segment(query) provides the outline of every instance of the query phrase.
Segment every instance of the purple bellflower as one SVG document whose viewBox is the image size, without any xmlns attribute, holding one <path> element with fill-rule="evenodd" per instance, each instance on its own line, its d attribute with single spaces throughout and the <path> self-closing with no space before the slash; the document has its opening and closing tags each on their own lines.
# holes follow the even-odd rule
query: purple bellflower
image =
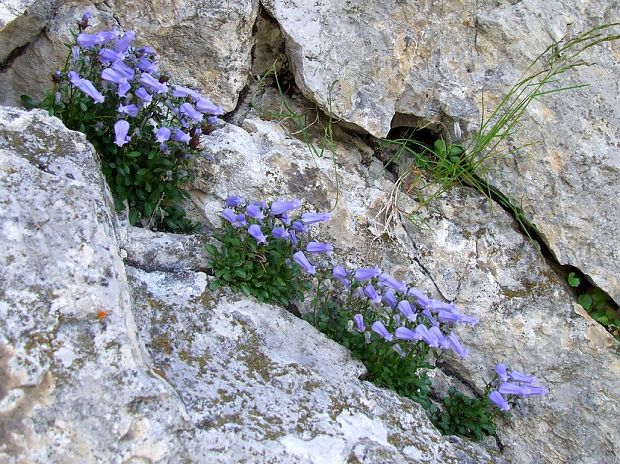
<svg viewBox="0 0 620 464">
<path fill-rule="evenodd" d="M 172 96 L 177 97 L 184 98 L 190 95 L 194 100 L 198 100 L 201 96 L 199 92 L 193 89 L 177 85 L 174 85 L 172 92 Z"/>
<path fill-rule="evenodd" d="M 417 341 L 421 339 L 419 332 L 405 327 L 398 327 L 395 331 L 395 337 L 402 340 Z"/>
<path fill-rule="evenodd" d="M 112 50 L 107 48 L 100 49 L 99 55 L 102 62 L 106 64 L 112 64 L 117 62 L 123 59 L 123 53 L 118 53 Z"/>
<path fill-rule="evenodd" d="M 376 277 L 381 274 L 381 270 L 378 268 L 360 268 L 355 271 L 355 279 L 360 282 L 366 281 Z"/>
<path fill-rule="evenodd" d="M 94 86 L 90 81 L 86 79 L 80 78 L 78 74 L 72 71 L 69 72 L 70 81 L 73 85 L 93 99 L 95 103 L 101 103 L 106 99 Z"/>
<path fill-rule="evenodd" d="M 143 72 L 140 77 L 140 81 L 142 85 L 153 92 L 158 93 L 164 93 L 168 91 L 168 87 L 165 83 L 161 83 L 155 78 L 151 74 Z"/>
<path fill-rule="evenodd" d="M 385 287 L 391 288 L 401 293 L 406 293 L 407 287 L 404 283 L 399 281 L 390 275 L 386 273 L 381 273 L 379 276 L 379 284 Z"/>
<path fill-rule="evenodd" d="M 282 200 L 274 201 L 271 205 L 270 211 L 273 216 L 278 216 L 283 214 L 291 210 L 296 209 L 301 205 L 300 201 L 295 199 L 290 201 Z"/>
<path fill-rule="evenodd" d="M 382 302 L 389 306 L 390 308 L 394 309 L 397 305 L 397 300 L 394 294 L 392 289 L 388 289 L 383 295 L 382 300 Z"/>
<path fill-rule="evenodd" d="M 317 223 L 329 220 L 332 216 L 328 213 L 320 213 L 306 212 L 301 215 L 301 219 L 304 224 L 308 225 Z"/>
<path fill-rule="evenodd" d="M 145 106 L 149 104 L 152 100 L 152 96 L 151 95 L 144 87 L 140 87 L 134 92 L 136 96 L 142 100 Z"/>
<path fill-rule="evenodd" d="M 115 45 L 114 50 L 118 53 L 124 54 L 128 49 L 131 43 L 135 37 L 135 31 L 127 31 L 122 37 L 117 40 Z"/>
<path fill-rule="evenodd" d="M 78 45 L 82 48 L 88 49 L 101 44 L 102 42 L 101 36 L 98 34 L 90 34 L 82 32 L 77 37 L 77 41 Z"/>
<path fill-rule="evenodd" d="M 394 337 L 388 331 L 384 325 L 381 321 L 376 321 L 372 324 L 371 329 L 385 340 L 388 341 L 392 341 Z"/>
<path fill-rule="evenodd" d="M 413 310 L 408 300 L 403 300 L 398 303 L 397 307 L 398 309 L 409 321 L 414 322 L 416 321 L 417 315 Z"/>
<path fill-rule="evenodd" d="M 138 69 L 139 69 L 144 72 L 153 73 L 157 73 L 158 69 L 157 65 L 146 57 L 143 56 L 138 60 L 137 65 Z"/>
<path fill-rule="evenodd" d="M 262 221 L 264 217 L 264 215 L 260 207 L 254 204 L 249 204 L 246 209 L 246 213 L 248 216 L 258 220 L 258 221 Z"/>
<path fill-rule="evenodd" d="M 292 229 L 299 233 L 305 233 L 308 231 L 308 227 L 306 225 L 299 221 L 294 221 L 291 226 Z"/>
<path fill-rule="evenodd" d="M 200 122 L 204 116 L 196 110 L 190 103 L 186 102 L 182 104 L 180 108 L 180 112 L 188 117 L 193 121 L 196 122 Z"/>
<path fill-rule="evenodd" d="M 508 380 L 507 367 L 506 365 L 502 363 L 498 363 L 495 368 L 495 371 L 499 378 L 502 382 L 507 382 Z"/>
<path fill-rule="evenodd" d="M 118 112 L 122 114 L 126 114 L 132 117 L 137 117 L 137 116 L 139 112 L 139 108 L 134 104 L 131 104 L 127 105 L 119 105 L 118 110 Z"/>
<path fill-rule="evenodd" d="M 315 266 L 309 263 L 309 262 L 301 250 L 292 255 L 294 261 L 298 264 L 309 274 L 314 275 L 316 272 Z"/>
<path fill-rule="evenodd" d="M 378 293 L 372 284 L 368 284 L 363 288 L 363 292 L 366 297 L 370 300 L 373 305 L 377 305 L 381 303 L 382 299 L 381 295 Z"/>
<path fill-rule="evenodd" d="M 164 143 L 170 139 L 171 132 L 169 128 L 165 127 L 161 127 L 156 131 L 155 135 L 156 141 L 160 143 Z"/>
<path fill-rule="evenodd" d="M 190 135 L 180 129 L 177 129 L 174 133 L 173 137 L 175 141 L 181 141 L 187 143 L 189 143 L 191 139 Z"/>
<path fill-rule="evenodd" d="M 500 392 L 495 390 L 495 391 L 490 392 L 488 396 L 489 400 L 497 406 L 501 411 L 505 412 L 509 410 L 510 410 L 510 406 L 506 399 L 502 396 Z"/>
<path fill-rule="evenodd" d="M 311 241 L 307 244 L 306 251 L 310 253 L 329 253 L 333 251 L 333 247 L 331 244 Z"/>
<path fill-rule="evenodd" d="M 332 273 L 332 277 L 337 280 L 344 286 L 349 289 L 350 285 L 350 284 L 348 280 L 348 276 L 346 271 L 343 267 L 338 265 L 333 268 Z"/>
<path fill-rule="evenodd" d="M 196 103 L 196 109 L 202 113 L 213 115 L 223 115 L 224 111 L 222 108 L 215 105 L 206 97 L 200 97 Z"/>
<path fill-rule="evenodd" d="M 233 227 L 238 228 L 246 225 L 247 223 L 243 214 L 237 214 L 231 209 L 227 208 L 222 210 L 221 214 Z"/>
<path fill-rule="evenodd" d="M 226 198 L 225 202 L 226 206 L 231 207 L 236 207 L 240 205 L 244 202 L 243 198 L 239 196 L 231 195 Z"/>
<path fill-rule="evenodd" d="M 450 333 L 448 337 L 449 347 L 458 355 L 463 358 L 466 358 L 468 355 L 468 351 L 460 342 L 454 333 Z"/>
<path fill-rule="evenodd" d="M 290 239 L 290 237 L 289 232 L 285 229 L 281 227 L 274 227 L 272 230 L 271 234 L 275 239 L 279 239 L 283 240 Z"/>
<path fill-rule="evenodd" d="M 255 238 L 258 243 L 261 243 L 266 244 L 267 242 L 267 238 L 262 232 L 259 225 L 255 224 L 253 224 L 248 227 L 248 233 L 254 238 Z"/>
<path fill-rule="evenodd" d="M 114 142 L 117 146 L 121 147 L 127 143 L 131 138 L 127 135 L 130 127 L 128 122 L 125 120 L 120 120 L 115 123 L 114 127 L 115 131 L 115 142 Z"/>
<path fill-rule="evenodd" d="M 356 326 L 356 327 L 359 332 L 365 332 L 366 328 L 365 323 L 364 325 L 363 315 L 361 314 L 357 314 L 353 316 L 353 320 Z"/>
</svg>

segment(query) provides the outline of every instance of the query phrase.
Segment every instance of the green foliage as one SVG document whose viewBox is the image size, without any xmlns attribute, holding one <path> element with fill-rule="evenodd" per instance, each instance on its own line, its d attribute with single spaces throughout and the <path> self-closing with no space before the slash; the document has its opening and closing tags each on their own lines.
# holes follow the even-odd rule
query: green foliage
<svg viewBox="0 0 620 464">
<path fill-rule="evenodd" d="M 103 172 L 113 194 L 116 211 L 128 210 L 130 223 L 158 230 L 177 232 L 194 232 L 198 226 L 190 221 L 180 204 L 190 197 L 184 187 L 193 177 L 189 161 L 201 152 L 199 134 L 210 131 L 210 124 L 186 117 L 179 110 L 180 104 L 196 102 L 190 97 L 174 97 L 169 90 L 156 91 L 149 88 L 150 101 L 139 98 L 137 91 L 144 85 L 140 79 L 145 73 L 136 66 L 137 59 L 146 60 L 151 63 L 150 76 L 163 85 L 169 79 L 156 71 L 156 54 L 153 50 L 128 47 L 117 64 L 112 65 L 100 58 L 100 51 L 111 51 L 117 38 L 105 44 L 79 47 L 78 34 L 74 34 L 74 42 L 66 45 L 70 50 L 64 68 L 53 75 L 54 87 L 40 103 L 23 95 L 22 100 L 27 107 L 37 106 L 60 118 L 68 128 L 84 132 L 99 154 Z M 102 79 L 102 70 L 111 71 L 114 66 L 124 66 L 129 74 L 124 74 L 129 90 L 123 93 L 116 84 Z M 126 144 L 116 140 L 115 124 L 120 120 L 128 121 L 130 128 Z M 159 128 L 169 128 L 172 134 L 163 142 L 155 140 L 154 132 Z M 99 101 L 80 86 L 80 82 L 87 82 L 99 96 Z M 177 129 L 184 131 L 192 140 L 177 140 L 174 136 Z M 121 106 L 135 105 L 134 112 L 121 111 Z M 118 31 L 109 31 L 117 37 L 123 35 Z M 191 94 L 198 100 L 198 91 Z M 80 30 L 87 26 L 81 24 Z"/>
<path fill-rule="evenodd" d="M 449 435 L 457 434 L 478 441 L 482 440 L 486 435 L 491 435 L 495 433 L 495 426 L 492 419 L 497 415 L 498 410 L 485 396 L 481 398 L 473 398 L 466 395 L 452 387 L 448 390 L 448 396 L 443 399 L 443 409 L 432 416 L 434 425 L 444 434 Z"/>
<path fill-rule="evenodd" d="M 602 43 L 619 40 L 620 35 L 608 33 L 620 23 L 614 23 L 593 28 L 571 39 L 565 39 L 554 42 L 537 57 L 524 74 L 502 99 L 490 116 L 486 117 L 483 111 L 479 129 L 466 146 L 452 144 L 440 139 L 431 147 L 414 139 L 415 131 L 400 139 L 384 139 L 384 143 L 398 148 L 392 160 L 406 156 L 413 159 L 414 170 L 405 175 L 411 176 L 419 168 L 429 173 L 438 187 L 433 187 L 423 184 L 417 189 L 418 207 L 412 214 L 412 221 L 417 222 L 416 215 L 433 201 L 455 185 L 463 184 L 475 188 L 487 197 L 498 202 L 512 213 L 524 232 L 531 238 L 537 231 L 534 225 L 523 213 L 513 200 L 492 187 L 485 179 L 491 160 L 504 156 L 508 153 L 502 149 L 502 142 L 513 135 L 528 106 L 534 101 L 546 95 L 583 87 L 586 86 L 581 84 L 562 87 L 557 86 L 558 79 L 569 70 L 591 64 L 579 58 L 583 52 Z M 512 150 L 516 152 L 534 143 L 529 143 Z"/>
<path fill-rule="evenodd" d="M 620 316 L 614 307 L 611 298 L 600 289 L 590 285 L 586 279 L 578 275 L 574 272 L 570 272 L 567 278 L 568 284 L 577 290 L 579 304 L 589 313 L 592 318 L 601 324 L 617 336 L 620 336 Z"/>
<path fill-rule="evenodd" d="M 430 389 L 431 383 L 427 373 L 429 369 L 434 369 L 434 365 L 428 362 L 432 349 L 423 342 L 411 343 L 387 342 L 375 333 L 369 332 L 361 334 L 350 326 L 354 313 L 363 313 L 365 320 L 372 320 L 378 316 L 367 303 L 366 299 L 351 298 L 357 287 L 354 283 L 345 302 L 330 292 L 330 285 L 319 285 L 314 303 L 315 311 L 305 316 L 307 320 L 328 337 L 349 349 L 356 358 L 363 362 L 368 372 L 368 379 L 378 386 L 388 388 L 419 403 L 430 413 L 434 413 L 437 407 L 430 401 Z M 393 319 L 386 319 L 385 324 L 388 331 L 392 332 L 402 324 Z M 395 345 L 402 349 L 397 351 Z"/>
<path fill-rule="evenodd" d="M 293 249 L 292 244 L 285 240 L 270 240 L 267 245 L 259 243 L 242 228 L 234 228 L 231 224 L 226 224 L 212 236 L 219 242 L 219 248 L 212 244 L 207 244 L 206 249 L 211 258 L 209 265 L 214 271 L 215 278 L 209 287 L 212 291 L 222 286 L 228 286 L 243 293 L 247 296 L 253 296 L 262 302 L 277 303 L 287 306 L 294 301 L 304 301 L 304 292 L 309 289 L 310 285 L 299 266 L 290 260 Z M 268 226 L 265 230 L 271 230 Z"/>
</svg>

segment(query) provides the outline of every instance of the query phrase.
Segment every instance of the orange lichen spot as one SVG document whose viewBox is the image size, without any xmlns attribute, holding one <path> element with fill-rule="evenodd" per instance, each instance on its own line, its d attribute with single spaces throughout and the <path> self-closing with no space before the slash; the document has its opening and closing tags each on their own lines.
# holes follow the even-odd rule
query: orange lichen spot
<svg viewBox="0 0 620 464">
<path fill-rule="evenodd" d="M 108 315 L 108 311 L 104 310 L 101 310 L 97 311 L 97 317 L 100 321 L 105 319 Z"/>
</svg>

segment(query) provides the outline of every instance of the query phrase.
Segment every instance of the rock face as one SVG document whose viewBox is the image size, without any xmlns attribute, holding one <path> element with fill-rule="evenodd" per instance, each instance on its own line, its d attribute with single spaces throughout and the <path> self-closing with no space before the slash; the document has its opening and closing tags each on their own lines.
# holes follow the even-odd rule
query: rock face
<svg viewBox="0 0 620 464">
<path fill-rule="evenodd" d="M 166 431 L 182 425 L 182 409 L 168 385 L 150 373 L 137 343 L 124 267 L 119 255 L 111 199 L 92 148 L 81 134 L 69 131 L 56 119 L 41 111 L 29 112 L 2 107 L 0 111 L 0 160 L 2 172 L 0 194 L 0 228 L 2 237 L 0 293 L 0 395 L 2 403 L 0 414 L 0 460 L 7 463 L 30 462 L 79 462 L 87 455 L 91 461 L 121 462 L 136 456 L 157 461 L 171 452 L 175 438 Z"/>
<path fill-rule="evenodd" d="M 231 2 L 207 1 L 179 1 L 171 5 L 146 0 L 138 2 L 71 2 L 60 7 L 56 15 L 37 22 L 38 28 L 35 35 L 42 33 L 11 65 L 0 80 L 0 104 L 17 104 L 20 94 L 27 94 L 37 99 L 51 86 L 50 75 L 64 64 L 67 50 L 62 44 L 71 40 L 69 31 L 85 10 L 91 11 L 93 30 L 115 27 L 135 31 L 138 42 L 142 44 L 151 44 L 161 55 L 161 68 L 171 73 L 175 81 L 181 84 L 198 88 L 228 112 L 235 108 L 238 95 L 244 87 L 251 67 L 252 29 L 258 13 L 258 0 L 247 0 Z M 55 2 L 47 0 L 48 7 Z"/>
<path fill-rule="evenodd" d="M 53 16 L 57 7 L 61 2 L 54 0 L 10 0 L 4 1 L 0 5 L 0 63 L 4 61 L 14 49 L 24 46 L 34 39 L 45 25 Z"/>
<path fill-rule="evenodd" d="M 403 216 L 396 214 L 389 230 L 381 227 L 382 207 L 391 204 L 394 184 L 383 170 L 372 163 L 367 169 L 360 162 L 365 158 L 363 144 L 353 138 L 335 145 L 335 152 L 320 158 L 313 155 L 305 144 L 292 138 L 277 124 L 261 120 L 250 114 L 241 127 L 229 126 L 213 134 L 208 143 L 215 160 L 209 190 L 194 195 L 206 204 L 207 218 L 213 218 L 221 207 L 221 200 L 231 193 L 252 199 L 300 197 L 319 210 L 332 209 L 333 218 L 321 232 L 321 239 L 334 242 L 338 259 L 357 265 L 378 265 L 400 278 L 408 280 L 438 298 L 454 302 L 466 312 L 479 316 L 481 322 L 476 328 L 461 330 L 460 335 L 472 354 L 466 361 L 451 359 L 444 364 L 447 373 L 482 391 L 485 381 L 492 379 L 494 364 L 502 360 L 517 369 L 535 374 L 551 390 L 547 398 L 525 401 L 498 430 L 498 438 L 503 446 L 502 455 L 510 462 L 577 462 L 582 463 L 613 462 L 620 454 L 616 424 L 620 418 L 615 406 L 619 400 L 620 362 L 616 354 L 617 342 L 576 305 L 566 286 L 537 252 L 515 229 L 514 223 L 507 214 L 492 207 L 476 191 L 460 188 L 433 206 L 434 214 L 426 218 L 428 228 L 416 228 Z M 397 204 L 404 212 L 412 210 L 416 203 L 401 191 Z M 385 230 L 396 240 L 386 240 Z"/>
<path fill-rule="evenodd" d="M 357 379 L 364 370 L 344 349 L 326 339 L 306 323 L 277 308 L 209 293 L 205 273 L 186 270 L 196 265 L 191 259 L 172 270 L 166 257 L 148 259 L 154 247 L 162 246 L 181 263 L 197 244 L 195 237 L 179 238 L 120 230 L 110 208 L 111 202 L 94 153 L 81 134 L 66 130 L 59 121 L 40 111 L 28 112 L 0 107 L 0 233 L 2 239 L 0 293 L 0 461 L 8 463 L 39 462 L 273 462 L 281 463 L 372 462 L 497 463 L 483 450 L 464 441 L 440 436 L 417 405 Z M 161 270 L 129 268 L 129 286 L 117 238 L 128 235 L 125 253 L 138 267 L 148 264 Z"/>
<path fill-rule="evenodd" d="M 278 308 L 207 292 L 205 274 L 192 272 L 173 273 L 144 271 L 129 267 L 128 274 L 133 291 L 137 326 L 158 370 L 177 391 L 195 427 L 195 440 L 186 440 L 187 454 L 193 462 L 292 462 L 312 463 L 335 462 L 413 462 L 460 463 L 495 462 L 477 447 L 438 436 L 419 407 L 391 393 L 358 380 L 365 368 L 352 360 L 347 351 L 322 337 L 310 325 Z"/>
<path fill-rule="evenodd" d="M 430 127 L 452 138 L 453 121 L 458 121 L 467 133 L 476 129 L 480 117 L 482 89 L 487 114 L 522 75 L 533 60 L 553 41 L 617 19 L 617 3 L 558 0 L 550 1 L 488 1 L 404 2 L 393 0 L 366 3 L 329 0 L 317 4 L 296 0 L 264 0 L 263 5 L 278 22 L 285 36 L 287 52 L 297 84 L 305 95 L 344 120 L 360 127 L 378 137 L 386 136 L 392 126 Z M 529 109 L 507 151 L 539 139 L 543 142 L 491 162 L 491 180 L 521 206 L 541 231 L 550 248 L 561 263 L 576 266 L 620 303 L 620 244 L 620 211 L 618 178 L 620 163 L 617 135 L 620 131 L 620 120 L 617 115 L 619 84 L 616 78 L 620 70 L 618 44 L 607 42 L 583 57 L 596 66 L 571 70 L 560 84 L 588 83 L 588 88 L 543 98 Z"/>
</svg>

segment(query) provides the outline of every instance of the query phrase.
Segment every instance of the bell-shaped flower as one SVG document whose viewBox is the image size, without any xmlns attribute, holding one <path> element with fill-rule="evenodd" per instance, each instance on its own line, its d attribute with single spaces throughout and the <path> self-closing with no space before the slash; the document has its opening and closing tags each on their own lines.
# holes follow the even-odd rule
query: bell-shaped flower
<svg viewBox="0 0 620 464">
<path fill-rule="evenodd" d="M 80 47 L 85 49 L 89 49 L 93 47 L 102 43 L 102 39 L 100 34 L 90 34 L 82 32 L 83 33 L 78 34 L 77 38 L 77 42 Z"/>
<path fill-rule="evenodd" d="M 191 139 L 190 135 L 180 129 L 176 129 L 178 130 L 175 130 L 174 135 L 173 137 L 175 141 L 179 141 L 187 143 L 189 143 Z"/>
<path fill-rule="evenodd" d="M 165 83 L 161 83 L 155 78 L 151 74 L 143 72 L 140 77 L 140 81 L 144 87 L 153 92 L 158 93 L 164 93 L 168 91 L 168 87 Z"/>
<path fill-rule="evenodd" d="M 502 396 L 500 392 L 496 390 L 490 392 L 488 396 L 489 400 L 498 407 L 501 411 L 505 412 L 509 410 L 510 410 L 510 406 L 506 399 Z"/>
<path fill-rule="evenodd" d="M 394 309 L 397 305 L 397 300 L 395 295 L 392 289 L 388 289 L 383 295 L 382 300 L 382 302 L 389 306 L 390 308 Z"/>
<path fill-rule="evenodd" d="M 291 210 L 299 208 L 301 206 L 301 202 L 296 199 L 291 201 L 281 200 L 275 201 L 271 204 L 270 211 L 273 216 L 278 216 L 283 214 Z"/>
<path fill-rule="evenodd" d="M 288 232 L 291 243 L 296 247 L 298 246 L 298 240 L 296 236 L 296 232 L 293 230 L 289 230 Z"/>
<path fill-rule="evenodd" d="M 102 31 L 97 34 L 100 40 L 101 45 L 104 45 L 116 39 L 119 35 L 119 31 L 115 30 L 110 30 L 106 31 Z"/>
<path fill-rule="evenodd" d="M 158 70 L 158 65 L 153 62 L 146 57 L 142 55 L 139 59 L 136 66 L 142 71 L 145 72 L 152 73 L 156 73 Z"/>
<path fill-rule="evenodd" d="M 308 231 L 308 227 L 306 225 L 299 221 L 294 221 L 291 226 L 292 229 L 299 233 L 305 233 Z"/>
<path fill-rule="evenodd" d="M 421 339 L 420 335 L 419 335 L 418 331 L 412 330 L 406 327 L 398 327 L 395 331 L 395 336 L 397 339 L 413 341 L 417 341 Z"/>
<path fill-rule="evenodd" d="M 233 227 L 238 228 L 246 225 L 247 223 L 243 214 L 237 214 L 231 209 L 227 208 L 222 210 L 221 214 Z"/>
<path fill-rule="evenodd" d="M 495 371 L 501 381 L 504 382 L 508 381 L 507 367 L 506 365 L 502 363 L 498 363 L 495 368 Z"/>
<path fill-rule="evenodd" d="M 193 89 L 177 85 L 173 85 L 172 97 L 185 98 L 190 95 L 194 100 L 198 100 L 201 96 L 199 92 Z"/>
<path fill-rule="evenodd" d="M 430 300 L 423 292 L 418 289 L 414 287 L 410 287 L 407 291 L 407 294 L 415 299 L 415 303 L 422 308 L 426 308 L 429 304 Z"/>
<path fill-rule="evenodd" d="M 461 344 L 456 335 L 452 331 L 447 338 L 449 343 L 449 347 L 458 355 L 463 358 L 466 358 L 468 355 L 468 350 Z"/>
<path fill-rule="evenodd" d="M 386 273 L 381 273 L 379 276 L 379 284 L 385 287 L 391 288 L 401 293 L 406 293 L 407 287 L 403 282 L 399 281 L 390 275 Z"/>
<path fill-rule="evenodd" d="M 276 239 L 286 240 L 291 238 L 290 237 L 289 232 L 285 229 L 281 227 L 274 227 L 271 232 L 272 237 Z"/>
<path fill-rule="evenodd" d="M 384 325 L 381 321 L 376 321 L 372 324 L 371 329 L 385 340 L 388 341 L 392 341 L 394 337 L 388 331 Z"/>
<path fill-rule="evenodd" d="M 308 225 L 317 223 L 329 220 L 332 216 L 328 213 L 322 213 L 306 212 L 301 215 L 301 219 L 304 224 Z"/>
<path fill-rule="evenodd" d="M 445 336 L 441 331 L 438 326 L 434 326 L 429 329 L 429 333 L 437 339 L 440 348 L 445 349 L 450 348 L 451 346 L 448 339 Z"/>
<path fill-rule="evenodd" d="M 267 237 L 263 234 L 261 229 L 259 225 L 255 224 L 253 224 L 248 227 L 248 233 L 259 243 L 267 244 Z"/>
<path fill-rule="evenodd" d="M 114 124 L 115 136 L 115 142 L 114 142 L 117 146 L 121 147 L 127 143 L 132 138 L 127 135 L 130 127 L 129 123 L 125 120 L 119 120 Z"/>
<path fill-rule="evenodd" d="M 69 78 L 72 85 L 73 85 L 90 97 L 92 98 L 95 103 L 101 103 L 106 99 L 94 86 L 89 80 L 81 78 L 76 72 L 70 70 L 69 74 Z"/>
<path fill-rule="evenodd" d="M 331 244 L 312 241 L 308 243 L 306 247 L 306 251 L 310 253 L 329 253 L 333 251 L 333 247 Z"/>
<path fill-rule="evenodd" d="M 134 69 L 122 61 L 118 61 L 111 66 L 112 68 L 129 80 L 133 79 L 135 75 L 135 73 Z"/>
<path fill-rule="evenodd" d="M 247 216 L 251 217 L 259 221 L 262 221 L 264 217 L 264 214 L 262 210 L 258 206 L 254 204 L 251 204 L 247 206 L 246 211 Z"/>
<path fill-rule="evenodd" d="M 364 323 L 363 316 L 362 314 L 356 314 L 353 316 L 353 320 L 355 324 L 358 331 L 363 333 L 366 329 L 366 327 Z"/>
<path fill-rule="evenodd" d="M 190 103 L 186 102 L 182 104 L 180 108 L 180 112 L 195 122 L 200 122 L 203 118 L 202 114 L 197 111 L 196 110 Z"/>
<path fill-rule="evenodd" d="M 155 134 L 156 141 L 160 143 L 164 143 L 170 139 L 171 132 L 169 128 L 165 127 L 160 127 Z"/>
<path fill-rule="evenodd" d="M 360 268 L 355 271 L 355 279 L 360 282 L 366 281 L 376 277 L 381 274 L 381 270 L 378 268 Z"/>
<path fill-rule="evenodd" d="M 416 322 L 417 315 L 413 310 L 408 300 L 403 300 L 398 303 L 397 308 L 403 315 L 407 319 L 412 322 Z"/>
<path fill-rule="evenodd" d="M 231 207 L 236 207 L 242 204 L 243 204 L 244 200 L 243 198 L 239 196 L 231 195 L 226 198 L 225 202 L 226 206 Z"/>
<path fill-rule="evenodd" d="M 119 105 L 118 109 L 117 109 L 119 113 L 124 114 L 126 114 L 132 117 L 136 117 L 139 113 L 139 108 L 134 104 L 131 104 L 127 105 Z"/>
<path fill-rule="evenodd" d="M 128 31 L 120 38 L 116 42 L 114 49 L 117 52 L 123 54 L 127 51 L 131 43 L 135 37 L 135 31 Z"/>
<path fill-rule="evenodd" d="M 196 103 L 196 109 L 202 113 L 213 115 L 224 115 L 224 110 L 220 107 L 213 104 L 209 99 L 205 97 L 200 97 Z"/>
<path fill-rule="evenodd" d="M 419 324 L 415 330 L 423 341 L 427 343 L 430 347 L 437 348 L 439 347 L 439 341 L 437 337 L 430 333 L 427 327 L 423 324 Z"/>
<path fill-rule="evenodd" d="M 381 295 L 378 293 L 372 284 L 368 284 L 363 288 L 363 292 L 366 297 L 370 300 L 373 305 L 377 305 L 381 303 L 382 299 Z"/>
<path fill-rule="evenodd" d="M 102 48 L 99 53 L 99 56 L 102 62 L 107 65 L 115 63 L 123 59 L 123 53 L 118 53 L 113 50 L 106 48 Z"/>
<path fill-rule="evenodd" d="M 314 275 L 316 272 L 315 266 L 314 266 L 309 262 L 301 250 L 292 255 L 294 261 L 298 264 L 309 274 Z"/>
<path fill-rule="evenodd" d="M 136 96 L 142 100 L 144 105 L 148 105 L 152 100 L 152 96 L 145 88 L 141 87 L 134 92 L 135 96 Z"/>
<path fill-rule="evenodd" d="M 344 286 L 349 289 L 350 285 L 348 278 L 348 275 L 344 267 L 338 265 L 333 268 L 332 273 L 332 277 L 337 280 Z"/>
<path fill-rule="evenodd" d="M 512 370 L 511 369 L 509 376 L 512 381 L 517 382 L 523 384 L 533 385 L 537 381 L 536 377 L 528 375 L 525 374 L 518 371 Z"/>
</svg>

